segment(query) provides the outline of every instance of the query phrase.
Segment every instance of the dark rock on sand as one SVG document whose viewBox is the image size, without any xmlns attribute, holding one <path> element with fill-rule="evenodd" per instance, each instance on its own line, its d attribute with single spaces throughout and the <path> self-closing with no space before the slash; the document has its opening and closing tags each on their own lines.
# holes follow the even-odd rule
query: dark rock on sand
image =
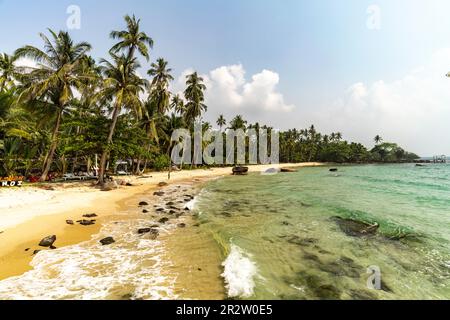
<svg viewBox="0 0 450 320">
<path fill-rule="evenodd" d="M 101 240 L 100 241 L 100 242 L 103 246 L 108 245 L 115 243 L 115 241 L 113 237 L 109 237 L 105 238 Z"/>
<path fill-rule="evenodd" d="M 168 183 L 164 182 L 162 182 L 158 183 L 159 188 L 160 187 L 163 187 L 168 186 Z"/>
<path fill-rule="evenodd" d="M 162 212 L 166 209 L 162 208 L 158 208 L 157 210 L 156 208 L 156 212 Z"/>
<path fill-rule="evenodd" d="M 83 217 L 88 218 L 92 218 L 97 217 L 97 214 L 93 213 L 91 214 L 87 214 L 83 215 Z"/>
<path fill-rule="evenodd" d="M 148 213 L 149 211 L 145 209 L 144 208 L 143 213 Z"/>
<path fill-rule="evenodd" d="M 169 213 L 169 214 L 173 215 L 174 214 L 178 212 L 174 210 L 170 210 Z"/>
<path fill-rule="evenodd" d="M 372 225 L 364 222 L 351 219 L 346 219 L 339 217 L 334 217 L 333 219 L 338 225 L 343 232 L 349 236 L 357 237 L 361 237 L 375 235 L 379 229 L 379 225 L 377 224 Z"/>
<path fill-rule="evenodd" d="M 171 201 L 169 202 L 168 203 L 167 201 L 166 206 L 171 206 L 175 205 L 175 203 Z"/>
<path fill-rule="evenodd" d="M 154 192 L 153 196 L 154 195 L 160 197 L 164 196 L 165 194 L 165 192 L 159 191 L 158 192 Z"/>
<path fill-rule="evenodd" d="M 35 255 L 41 251 L 42 250 L 34 250 L 33 253 L 33 255 Z"/>
<path fill-rule="evenodd" d="M 159 223 L 164 224 L 168 222 L 169 220 L 169 218 L 165 217 L 163 218 L 162 218 L 158 221 Z"/>
<path fill-rule="evenodd" d="M 143 201 L 139 203 L 139 206 L 148 206 L 149 204 L 147 202 Z"/>
<path fill-rule="evenodd" d="M 138 230 L 138 234 L 142 234 L 149 233 L 151 230 L 151 228 L 142 228 Z"/>
<path fill-rule="evenodd" d="M 178 224 L 178 227 L 181 228 L 185 228 L 186 226 L 186 224 L 185 223 L 182 223 Z"/>
<path fill-rule="evenodd" d="M 56 240 L 56 235 L 52 235 L 45 238 L 40 241 L 39 246 L 44 247 L 51 247 Z"/>
<path fill-rule="evenodd" d="M 50 245 L 50 249 L 53 250 L 57 249 L 58 248 L 52 245 L 51 247 Z"/>
<path fill-rule="evenodd" d="M 27 248 L 26 247 L 25 252 L 28 252 L 30 249 L 31 248 Z"/>
<path fill-rule="evenodd" d="M 76 221 L 81 225 L 83 226 L 87 226 L 94 225 L 95 224 L 95 220 L 78 220 L 80 221 Z"/>
<path fill-rule="evenodd" d="M 72 220 L 66 220 L 66 224 L 70 225 L 74 225 L 74 221 Z"/>
<path fill-rule="evenodd" d="M 150 239 L 152 240 L 156 240 L 159 235 L 159 231 L 157 229 L 151 228 L 150 233 L 149 231 Z"/>
</svg>

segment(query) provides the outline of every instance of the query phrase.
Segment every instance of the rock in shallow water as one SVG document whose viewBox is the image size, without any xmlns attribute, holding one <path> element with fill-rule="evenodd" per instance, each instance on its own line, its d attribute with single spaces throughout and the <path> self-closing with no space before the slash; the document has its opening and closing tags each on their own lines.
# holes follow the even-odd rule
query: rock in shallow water
<svg viewBox="0 0 450 320">
<path fill-rule="evenodd" d="M 162 218 L 157 222 L 164 224 L 169 221 L 169 218 L 165 217 L 163 218 Z"/>
<path fill-rule="evenodd" d="M 334 217 L 333 219 L 338 225 L 343 232 L 349 236 L 356 237 L 362 237 L 366 236 L 375 235 L 379 229 L 379 225 L 377 224 L 372 225 L 364 222 L 351 219 L 346 219 L 339 217 Z"/>
<path fill-rule="evenodd" d="M 100 242 L 103 246 L 108 245 L 115 243 L 115 241 L 113 237 L 109 237 L 105 238 L 101 240 L 100 241 Z"/>
<path fill-rule="evenodd" d="M 149 233 L 151 230 L 151 228 L 142 228 L 138 230 L 138 234 L 142 234 Z"/>
<path fill-rule="evenodd" d="M 148 206 L 149 204 L 147 202 L 143 201 L 139 203 L 139 206 Z"/>
<path fill-rule="evenodd" d="M 39 246 L 44 247 L 51 247 L 56 240 L 56 235 L 52 235 L 45 238 L 40 241 Z"/>
</svg>

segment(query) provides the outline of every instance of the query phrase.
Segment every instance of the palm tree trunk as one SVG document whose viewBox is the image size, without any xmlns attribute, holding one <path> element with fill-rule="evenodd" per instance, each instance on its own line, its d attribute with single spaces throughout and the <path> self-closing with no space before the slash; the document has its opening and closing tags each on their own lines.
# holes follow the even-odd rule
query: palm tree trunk
<svg viewBox="0 0 450 320">
<path fill-rule="evenodd" d="M 113 138 L 114 133 L 118 118 L 119 112 L 119 108 L 117 105 L 114 109 L 111 126 L 110 127 L 109 135 L 107 141 L 107 145 L 103 148 L 102 157 L 101 155 L 99 174 L 99 179 L 98 183 L 103 186 L 104 184 L 104 177 L 106 165 L 106 161 L 109 153 L 109 146 L 112 144 Z"/>
<path fill-rule="evenodd" d="M 54 129 L 52 136 L 52 140 L 50 149 L 45 159 L 43 169 L 44 167 L 43 172 L 39 180 L 41 182 L 45 182 L 47 179 L 48 174 L 50 170 L 51 166 L 58 143 L 58 139 L 59 131 L 60 126 L 62 117 L 62 109 L 61 107 L 58 113 Z"/>
</svg>

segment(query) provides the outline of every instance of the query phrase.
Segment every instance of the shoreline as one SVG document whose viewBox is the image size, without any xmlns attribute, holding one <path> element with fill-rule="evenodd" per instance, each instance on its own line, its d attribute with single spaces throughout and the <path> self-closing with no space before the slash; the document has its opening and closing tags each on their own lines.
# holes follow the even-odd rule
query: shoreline
<svg viewBox="0 0 450 320">
<path fill-rule="evenodd" d="M 23 189 L 29 194 L 35 192 L 45 196 L 32 198 L 31 204 L 26 201 L 27 196 L 22 196 L 23 204 L 14 208 L 3 209 L 0 221 L 0 240 L 2 244 L 0 251 L 0 280 L 21 275 L 33 269 L 30 264 L 34 257 L 33 251 L 41 249 L 37 245 L 42 238 L 53 234 L 57 235 L 56 247 L 62 248 L 88 241 L 95 235 L 99 233 L 103 225 L 109 221 L 127 219 L 121 212 L 127 208 L 127 201 L 157 189 L 164 189 L 169 187 L 158 188 L 158 183 L 165 182 L 170 186 L 176 183 L 188 182 L 195 186 L 199 183 L 223 176 L 230 175 L 231 167 L 205 170 L 201 169 L 189 171 L 173 172 L 171 181 L 167 181 L 167 172 L 152 173 L 149 179 L 138 179 L 134 177 L 124 178 L 132 183 L 133 187 L 121 187 L 117 190 L 103 192 L 93 188 L 85 186 L 73 188 L 73 184 L 65 184 L 54 191 L 43 190 L 27 187 L 0 193 L 0 199 L 5 200 L 5 194 L 15 194 L 19 195 Z M 98 216 L 96 224 L 92 226 L 68 225 L 65 220 L 80 220 L 83 214 L 95 212 Z M 299 164 L 288 164 L 256 166 L 250 166 L 250 172 L 257 172 L 276 167 L 307 167 L 325 165 L 318 163 L 303 163 Z M 187 233 L 192 232 L 189 227 L 179 232 Z M 6 202 L 0 201 L 4 207 Z M 152 200 L 156 200 L 153 195 Z"/>
</svg>

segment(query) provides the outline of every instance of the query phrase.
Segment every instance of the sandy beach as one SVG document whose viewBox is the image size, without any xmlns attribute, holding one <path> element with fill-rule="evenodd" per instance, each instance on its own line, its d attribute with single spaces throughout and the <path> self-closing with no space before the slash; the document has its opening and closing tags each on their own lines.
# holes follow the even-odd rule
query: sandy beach
<svg viewBox="0 0 450 320">
<path fill-rule="evenodd" d="M 25 186 L 19 189 L 0 189 L 0 240 L 2 244 L 0 251 L 0 280 L 19 275 L 32 269 L 30 263 L 34 257 L 33 251 L 45 249 L 38 246 L 40 239 L 50 235 L 57 235 L 56 247 L 60 248 L 89 240 L 94 234 L 98 233 L 103 224 L 109 221 L 127 219 L 121 212 L 126 208 L 128 199 L 158 188 L 159 182 L 166 182 L 169 186 L 175 183 L 188 182 L 193 183 L 230 174 L 232 168 L 215 168 L 207 170 L 202 169 L 189 171 L 172 172 L 169 182 L 167 172 L 150 173 L 142 177 L 123 177 L 122 179 L 132 184 L 132 186 L 121 186 L 116 190 L 105 192 L 96 189 L 88 182 L 63 183 L 51 184 L 53 190 L 48 190 L 32 186 Z M 268 165 L 250 166 L 250 172 L 262 172 L 270 168 L 287 167 L 317 166 L 322 164 L 316 163 L 303 163 L 299 164 Z M 98 215 L 96 224 L 88 227 L 76 224 L 72 226 L 67 224 L 66 220 L 80 220 L 84 214 L 94 213 Z"/>
</svg>

